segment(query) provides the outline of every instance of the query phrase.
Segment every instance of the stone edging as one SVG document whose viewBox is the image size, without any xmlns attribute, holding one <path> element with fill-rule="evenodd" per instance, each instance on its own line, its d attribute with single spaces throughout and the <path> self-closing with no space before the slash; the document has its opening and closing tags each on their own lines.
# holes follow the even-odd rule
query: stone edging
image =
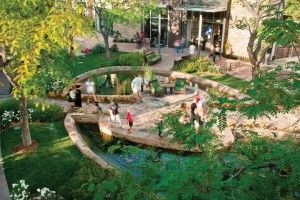
<svg viewBox="0 0 300 200">
<path fill-rule="evenodd" d="M 75 121 L 72 116 L 74 114 L 69 114 L 65 117 L 64 124 L 64 125 L 72 141 L 77 147 L 81 152 L 83 154 L 94 161 L 103 168 L 108 169 L 113 169 L 115 168 L 103 159 L 96 155 L 88 146 L 84 141 L 78 131 L 75 125 Z"/>
<path fill-rule="evenodd" d="M 98 124 L 98 122 L 100 126 L 100 130 L 103 136 L 103 137 L 107 138 L 112 137 L 123 138 L 131 142 L 144 145 L 156 147 L 164 149 L 179 151 L 196 152 L 201 152 L 201 150 L 194 148 L 196 149 L 189 149 L 185 148 L 182 144 L 177 143 L 173 143 L 171 142 L 171 138 L 168 137 L 164 139 L 159 138 L 159 136 L 155 134 L 152 134 L 144 132 L 138 132 L 129 134 L 124 130 L 119 129 L 121 128 L 115 127 L 111 128 L 110 123 L 106 124 L 105 120 L 99 122 L 98 119 L 98 115 L 94 114 L 82 114 L 78 115 L 73 115 L 72 118 L 75 122 L 87 123 Z"/>
<path fill-rule="evenodd" d="M 224 93 L 232 97 L 239 99 L 243 98 L 248 96 L 235 89 L 220 83 L 194 75 L 185 73 L 167 70 L 165 70 L 153 68 L 154 72 L 158 75 L 169 77 L 170 77 L 174 79 L 179 78 L 183 78 L 188 79 L 186 80 L 195 84 L 198 84 L 201 89 L 207 89 L 212 88 L 217 89 L 220 93 Z M 83 81 L 95 75 L 100 75 L 108 73 L 128 72 L 135 71 L 140 72 L 144 72 L 145 68 L 146 67 L 131 68 L 133 67 L 127 66 L 111 66 L 113 67 L 100 68 L 93 70 L 87 72 L 77 76 L 76 78 L 79 78 L 79 80 Z M 63 95 L 67 95 L 68 92 L 71 85 L 70 83 L 63 91 Z M 76 80 L 74 78 L 74 80 L 72 83 Z"/>
</svg>

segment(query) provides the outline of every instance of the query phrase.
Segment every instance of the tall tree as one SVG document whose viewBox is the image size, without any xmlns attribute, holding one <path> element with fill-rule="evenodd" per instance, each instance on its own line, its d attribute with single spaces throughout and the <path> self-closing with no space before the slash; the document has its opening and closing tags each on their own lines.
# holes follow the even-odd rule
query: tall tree
<svg viewBox="0 0 300 200">
<path fill-rule="evenodd" d="M 269 17 L 273 15 L 270 12 L 270 8 L 274 6 L 278 6 L 279 4 L 275 5 L 275 1 L 265 0 L 236 0 L 235 3 L 239 4 L 246 9 L 249 14 L 248 16 L 242 18 L 237 20 L 236 24 L 237 28 L 248 30 L 250 34 L 249 40 L 247 46 L 247 50 L 250 61 L 252 65 L 252 76 L 254 77 L 260 75 L 260 63 L 264 60 L 266 52 L 272 45 L 268 43 L 265 43 L 262 39 L 258 37 L 262 21 Z"/>
<path fill-rule="evenodd" d="M 109 36 L 113 31 L 113 23 L 136 23 L 141 22 L 142 18 L 146 16 L 144 15 L 151 12 L 149 11 L 156 8 L 155 0 L 150 0 L 146 2 L 143 0 L 132 0 L 128 1 L 120 0 L 94 0 L 95 13 L 99 20 L 98 20 L 100 31 L 103 37 L 106 49 L 106 56 L 110 58 L 111 54 L 109 48 Z"/>
<path fill-rule="evenodd" d="M 7 67 L 9 74 L 13 79 L 16 86 L 13 91 L 14 96 L 20 100 L 21 126 L 22 137 L 24 146 L 28 146 L 32 143 L 29 126 L 27 105 L 28 99 L 37 97 L 39 93 L 31 80 L 41 67 L 41 58 L 43 55 L 50 54 L 61 48 L 67 48 L 73 45 L 70 36 L 88 34 L 91 22 L 86 20 L 83 14 L 84 7 L 76 4 L 70 0 L 65 1 L 49 0 L 2 0 L 0 6 L 0 44 L 5 46 L 8 54 L 13 58 Z"/>
<path fill-rule="evenodd" d="M 286 5 L 286 14 L 287 14 L 292 16 L 294 20 L 299 22 L 300 20 L 300 4 L 299 0 L 287 0 Z"/>
</svg>

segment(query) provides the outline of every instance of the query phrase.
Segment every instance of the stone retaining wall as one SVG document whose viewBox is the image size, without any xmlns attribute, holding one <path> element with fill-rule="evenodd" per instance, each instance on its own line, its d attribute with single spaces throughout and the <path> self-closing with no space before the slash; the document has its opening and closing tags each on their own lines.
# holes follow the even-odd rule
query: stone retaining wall
<svg viewBox="0 0 300 200">
<path fill-rule="evenodd" d="M 248 96 L 244 95 L 240 91 L 212 80 L 207 79 L 194 75 L 180 72 L 158 69 L 153 69 L 157 75 L 165 76 L 168 77 L 172 77 L 173 79 L 180 78 L 185 78 L 190 82 L 195 83 L 193 84 L 198 84 L 200 88 L 205 90 L 211 88 L 218 90 L 221 93 L 223 93 L 235 98 L 240 99 Z M 109 73 L 115 73 L 135 71 L 140 72 L 144 72 L 145 68 L 146 67 L 131 68 L 133 67 L 127 66 L 112 66 L 114 67 L 101 68 L 86 72 L 76 77 L 83 81 L 95 75 L 101 75 Z M 71 85 L 69 85 L 64 89 L 63 94 L 63 96 L 67 94 Z"/>
<path fill-rule="evenodd" d="M 188 149 L 183 146 L 184 145 L 173 143 L 171 142 L 171 138 L 162 139 L 157 136 L 157 135 L 144 132 L 140 132 L 128 134 L 125 129 L 124 131 L 120 128 L 111 128 L 109 125 L 102 121 L 98 123 L 98 115 L 94 114 L 86 114 L 80 113 L 82 114 L 75 114 L 71 115 L 71 117 L 75 122 L 92 124 L 96 124 L 100 123 L 100 132 L 104 135 L 102 136 L 107 138 L 112 137 L 122 138 L 134 143 L 150 146 L 166 149 L 171 150 L 181 151 L 196 152 L 200 152 L 200 150 L 198 149 Z"/>
<path fill-rule="evenodd" d="M 81 114 L 68 114 L 65 119 L 64 122 L 65 127 L 70 137 L 73 142 L 81 152 L 83 154 L 94 161 L 103 168 L 108 169 L 114 169 L 114 167 L 94 153 L 85 142 L 77 130 L 73 117 L 83 115 Z M 88 116 L 86 119 L 90 119 Z"/>
</svg>

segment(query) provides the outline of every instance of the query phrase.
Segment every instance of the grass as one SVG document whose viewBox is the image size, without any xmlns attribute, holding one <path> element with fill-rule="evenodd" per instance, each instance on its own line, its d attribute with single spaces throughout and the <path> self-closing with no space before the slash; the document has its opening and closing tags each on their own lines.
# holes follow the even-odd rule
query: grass
<svg viewBox="0 0 300 200">
<path fill-rule="evenodd" d="M 121 52 L 113 52 L 111 58 L 106 58 L 105 53 L 97 54 L 93 53 L 87 54 L 84 56 L 79 56 L 72 58 L 68 58 L 66 61 L 67 65 L 63 66 L 71 75 L 72 77 L 76 77 L 76 76 L 85 72 L 99 68 L 107 67 L 112 66 L 118 66 L 119 64 L 119 56 L 127 53 Z"/>
<path fill-rule="evenodd" d="M 82 161 L 83 157 L 79 151 L 73 144 L 65 130 L 63 122 L 59 122 L 40 124 L 31 124 L 31 130 L 32 138 L 38 142 L 39 146 L 35 152 L 21 155 L 16 155 L 14 152 L 14 146 L 21 143 L 20 129 L 15 129 L 13 128 L 5 130 L 1 135 L 1 142 L 2 156 L 4 160 L 5 173 L 10 188 L 12 183 L 15 183 L 22 179 L 26 181 L 26 183 L 30 185 L 30 190 L 33 191 L 38 188 L 47 187 L 58 192 L 62 192 L 62 196 L 65 192 L 62 188 L 66 188 L 65 184 L 72 179 L 80 168 L 80 162 Z"/>
<path fill-rule="evenodd" d="M 234 77 L 235 76 L 227 75 L 200 75 L 204 78 L 209 79 L 214 81 L 219 82 L 230 87 L 234 88 L 238 90 L 243 91 L 243 90 L 247 85 L 248 87 L 249 81 Z"/>
</svg>

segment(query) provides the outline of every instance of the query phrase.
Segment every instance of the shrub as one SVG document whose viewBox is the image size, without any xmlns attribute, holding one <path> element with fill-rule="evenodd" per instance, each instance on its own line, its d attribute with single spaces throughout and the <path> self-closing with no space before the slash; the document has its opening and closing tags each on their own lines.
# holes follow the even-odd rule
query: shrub
<svg viewBox="0 0 300 200">
<path fill-rule="evenodd" d="M 115 94 L 120 95 L 127 95 L 132 94 L 131 84 L 131 80 L 129 79 L 125 79 L 127 80 L 119 81 L 118 79 L 115 89 Z"/>
<path fill-rule="evenodd" d="M 113 52 L 118 52 L 119 50 L 117 44 L 113 44 L 110 48 L 110 51 Z"/>
<path fill-rule="evenodd" d="M 186 80 L 180 79 L 178 80 L 176 80 L 175 83 L 175 90 L 180 90 L 185 87 L 186 83 L 187 83 Z"/>
<path fill-rule="evenodd" d="M 155 73 L 152 67 L 148 66 L 145 68 L 144 75 L 145 79 L 149 81 L 150 81 L 155 79 Z"/>
<path fill-rule="evenodd" d="M 176 66 L 175 67 L 176 70 L 187 73 L 198 73 L 205 72 L 218 73 L 218 69 L 214 67 L 214 65 L 210 60 L 209 58 L 205 57 L 194 57 L 192 58 L 187 60 L 181 63 Z"/>
<path fill-rule="evenodd" d="M 63 118 L 64 117 L 63 108 L 60 106 L 56 104 L 50 104 L 46 103 L 45 105 L 35 106 L 34 103 L 31 103 L 30 108 L 32 108 L 34 110 L 32 114 L 32 121 L 37 122 L 50 122 L 57 121 Z"/>
<path fill-rule="evenodd" d="M 92 80 L 94 81 L 95 85 L 96 93 L 100 93 L 100 92 L 102 88 L 104 83 L 105 83 L 106 77 L 107 76 L 103 75 L 101 76 L 93 76 Z"/>
<path fill-rule="evenodd" d="M 159 97 L 163 96 L 164 94 L 164 89 L 160 86 L 158 82 L 155 82 L 151 83 L 151 90 L 154 96 Z"/>
<path fill-rule="evenodd" d="M 32 121 L 37 122 L 51 122 L 59 120 L 63 118 L 64 117 L 63 108 L 60 106 L 56 104 L 50 104 L 46 102 L 42 102 L 42 104 L 38 106 L 35 102 L 31 101 L 29 101 L 28 106 L 30 112 L 34 111 L 31 113 Z M 17 99 L 13 98 L 6 98 L 8 99 L 4 99 L 0 100 L 0 116 L 1 116 L 6 112 L 13 112 L 15 117 L 14 118 L 18 117 L 19 109 L 19 103 Z"/>
<path fill-rule="evenodd" d="M 142 65 L 144 61 L 144 57 L 143 54 L 142 54 L 138 52 L 133 52 L 135 53 L 124 54 L 120 55 L 119 60 L 119 64 L 125 66 L 137 66 Z"/>
<path fill-rule="evenodd" d="M 95 45 L 92 49 L 92 53 L 95 54 L 100 54 L 105 52 L 106 51 L 104 46 L 102 44 L 99 44 Z"/>
</svg>

